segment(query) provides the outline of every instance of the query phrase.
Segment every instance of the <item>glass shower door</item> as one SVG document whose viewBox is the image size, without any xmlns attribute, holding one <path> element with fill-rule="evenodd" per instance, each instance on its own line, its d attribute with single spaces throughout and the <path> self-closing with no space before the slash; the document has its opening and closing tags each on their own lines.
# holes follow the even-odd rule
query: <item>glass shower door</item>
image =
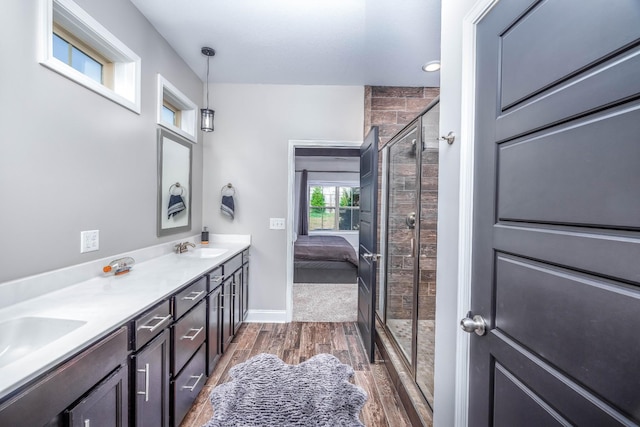
<svg viewBox="0 0 640 427">
<path fill-rule="evenodd" d="M 386 328 L 393 336 L 409 364 L 412 364 L 414 347 L 414 314 L 414 273 L 415 259 L 416 197 L 418 193 L 418 170 L 417 153 L 421 152 L 418 148 L 418 124 L 409 128 L 402 137 L 391 144 L 388 150 L 387 246 L 386 257 Z"/>
<path fill-rule="evenodd" d="M 420 162 L 420 191 L 419 203 L 420 207 L 419 226 L 419 248 L 417 282 L 418 286 L 416 341 L 417 348 L 416 355 L 416 382 L 430 404 L 433 405 L 434 354 L 435 334 L 436 271 L 437 237 L 438 179 L 439 119 L 439 102 L 423 115 L 421 119 L 421 130 L 422 150 Z"/>
</svg>

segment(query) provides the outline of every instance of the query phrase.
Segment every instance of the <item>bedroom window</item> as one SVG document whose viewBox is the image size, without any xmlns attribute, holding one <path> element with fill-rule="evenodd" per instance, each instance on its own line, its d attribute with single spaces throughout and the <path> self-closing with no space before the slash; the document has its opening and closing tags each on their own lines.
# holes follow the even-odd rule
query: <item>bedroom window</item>
<svg viewBox="0 0 640 427">
<path fill-rule="evenodd" d="M 349 231 L 358 230 L 359 226 L 359 187 L 328 185 L 309 185 L 309 231 Z"/>
</svg>

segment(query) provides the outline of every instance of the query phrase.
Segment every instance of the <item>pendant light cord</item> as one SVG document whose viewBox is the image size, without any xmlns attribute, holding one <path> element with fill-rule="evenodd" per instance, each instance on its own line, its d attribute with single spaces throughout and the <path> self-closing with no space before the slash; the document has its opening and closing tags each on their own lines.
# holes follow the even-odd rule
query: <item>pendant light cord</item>
<svg viewBox="0 0 640 427">
<path fill-rule="evenodd" d="M 210 56 L 207 56 L 207 77 L 206 75 L 207 80 L 206 85 L 207 89 L 206 94 L 206 109 L 209 109 L 208 105 L 209 101 L 209 80 L 208 82 L 209 76 L 209 70 Z"/>
</svg>

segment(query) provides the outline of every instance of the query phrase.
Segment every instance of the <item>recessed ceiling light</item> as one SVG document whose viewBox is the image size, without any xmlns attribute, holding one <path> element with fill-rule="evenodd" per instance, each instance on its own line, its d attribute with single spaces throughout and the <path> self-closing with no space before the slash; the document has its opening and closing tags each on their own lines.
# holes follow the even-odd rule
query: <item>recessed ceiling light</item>
<svg viewBox="0 0 640 427">
<path fill-rule="evenodd" d="M 431 72 L 438 71 L 440 68 L 440 61 L 438 60 L 434 60 L 436 61 L 431 61 L 427 63 L 422 66 L 422 70 L 426 72 Z"/>
</svg>

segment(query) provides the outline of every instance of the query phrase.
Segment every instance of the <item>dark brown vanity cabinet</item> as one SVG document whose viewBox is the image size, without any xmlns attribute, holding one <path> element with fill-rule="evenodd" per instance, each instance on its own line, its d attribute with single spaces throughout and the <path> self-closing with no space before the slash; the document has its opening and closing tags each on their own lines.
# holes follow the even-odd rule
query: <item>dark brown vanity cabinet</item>
<svg viewBox="0 0 640 427">
<path fill-rule="evenodd" d="M 172 426 L 178 426 L 188 411 L 190 407 L 204 385 L 207 377 L 206 368 L 207 311 L 207 302 L 206 295 L 208 287 L 208 276 L 205 275 L 182 290 L 173 297 L 174 315 L 175 322 L 171 327 L 171 412 L 170 417 Z"/>
<path fill-rule="evenodd" d="M 88 394 L 67 411 L 68 415 L 68 425 L 72 427 L 86 427 L 97 426 L 124 427 L 128 426 L 128 404 L 127 400 L 128 392 L 128 373 L 127 366 L 123 365 L 98 385 Z"/>
<path fill-rule="evenodd" d="M 243 322 L 246 318 L 248 313 L 249 291 L 249 251 L 245 250 L 242 254 L 243 263 L 242 270 L 241 293 L 241 318 Z"/>
<path fill-rule="evenodd" d="M 233 302 L 232 298 L 233 290 L 233 276 L 225 278 L 221 287 L 220 304 L 219 308 L 220 316 L 221 342 L 221 353 L 227 350 L 233 338 Z"/>
<path fill-rule="evenodd" d="M 208 308 L 207 317 L 208 328 L 207 331 L 207 371 L 208 375 L 211 375 L 221 354 L 221 341 L 220 318 L 220 311 L 219 307 L 222 290 L 222 286 L 217 286 L 207 297 Z"/>
<path fill-rule="evenodd" d="M 130 399 L 132 407 L 131 420 L 136 427 L 167 427 L 169 423 L 169 362 L 170 346 L 168 326 L 172 323 L 172 318 L 170 301 L 166 300 L 158 304 L 151 309 L 132 321 L 132 347 L 134 351 L 131 357 L 132 394 Z"/>
<path fill-rule="evenodd" d="M 70 426 L 79 425 L 86 427 L 107 425 L 121 427 L 129 425 L 128 410 L 128 328 L 124 325 L 62 364 L 52 369 L 44 375 L 19 391 L 0 401 L 0 426 Z"/>
<path fill-rule="evenodd" d="M 132 357 L 132 362 L 134 385 L 132 399 L 135 427 L 169 427 L 169 357 L 170 353 L 169 330 L 163 329 L 159 335 L 146 345 Z"/>
</svg>

